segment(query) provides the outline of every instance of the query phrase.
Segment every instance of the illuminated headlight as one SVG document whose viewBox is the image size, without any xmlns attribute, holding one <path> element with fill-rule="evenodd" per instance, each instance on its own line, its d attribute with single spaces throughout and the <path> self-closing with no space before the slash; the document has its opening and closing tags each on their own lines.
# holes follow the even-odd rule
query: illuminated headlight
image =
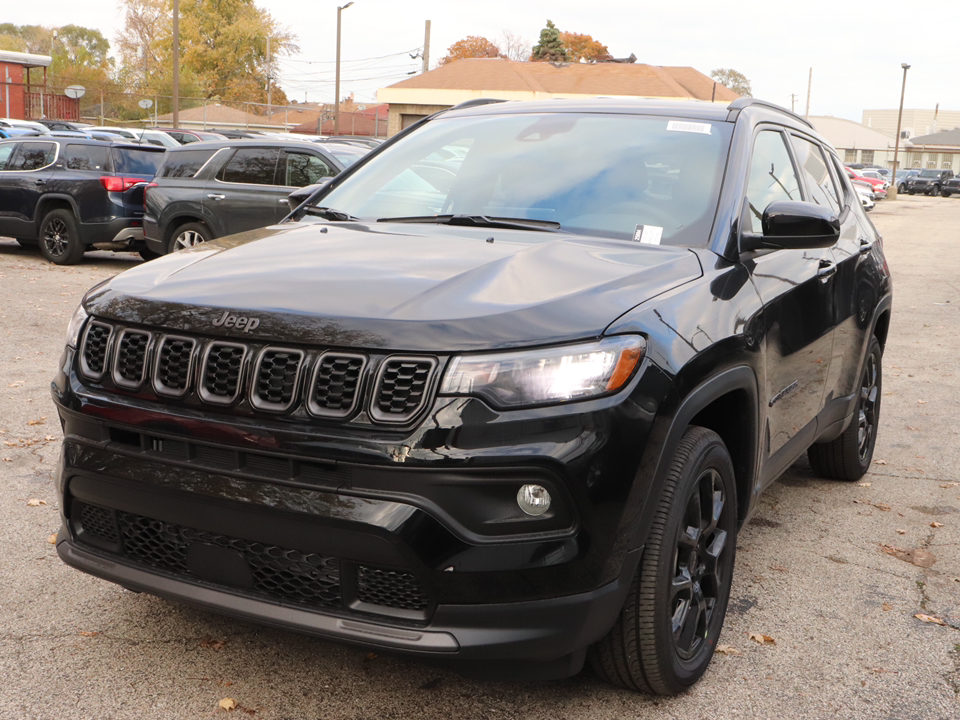
<svg viewBox="0 0 960 720">
<path fill-rule="evenodd" d="M 67 329 L 66 345 L 76 348 L 79 342 L 79 336 L 84 323 L 88 316 L 82 305 L 78 306 L 70 320 Z"/>
<path fill-rule="evenodd" d="M 446 395 L 472 395 L 484 398 L 495 406 L 509 408 L 531 405 L 557 403 L 608 394 L 620 390 L 629 382 L 644 356 L 646 345 L 643 337 L 632 335 L 611 337 L 597 342 L 524 351 L 454 357 L 445 375 L 439 393 Z"/>
</svg>

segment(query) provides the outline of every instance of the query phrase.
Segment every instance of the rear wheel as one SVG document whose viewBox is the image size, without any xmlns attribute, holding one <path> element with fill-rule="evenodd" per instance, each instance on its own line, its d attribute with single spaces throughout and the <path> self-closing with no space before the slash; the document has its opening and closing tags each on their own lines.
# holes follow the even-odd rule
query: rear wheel
<svg viewBox="0 0 960 720">
<path fill-rule="evenodd" d="M 82 259 L 86 249 L 80 239 L 76 220 L 72 211 L 65 209 L 56 209 L 48 213 L 44 218 L 41 224 L 39 242 L 41 251 L 45 258 L 58 265 L 70 265 L 79 263 Z"/>
<path fill-rule="evenodd" d="M 808 457 L 812 467 L 818 475 L 828 478 L 850 481 L 859 480 L 869 469 L 874 451 L 879 418 L 882 384 L 882 356 L 879 342 L 874 335 L 871 340 L 863 372 L 853 419 L 844 433 L 831 442 L 815 444 L 808 449 Z"/>
<path fill-rule="evenodd" d="M 675 694 L 693 685 L 703 675 L 713 655 L 725 615 L 733 574 L 737 525 L 734 474 L 730 456 L 720 436 L 702 427 L 689 427 L 676 452 L 643 553 L 642 560 L 623 609 L 610 632 L 590 649 L 589 660 L 596 673 L 607 681 L 626 688 L 654 694 Z"/>
<path fill-rule="evenodd" d="M 205 224 L 197 222 L 183 224 L 175 230 L 168 244 L 168 252 L 175 252 L 179 250 L 185 249 L 213 239 L 213 234 Z"/>
</svg>

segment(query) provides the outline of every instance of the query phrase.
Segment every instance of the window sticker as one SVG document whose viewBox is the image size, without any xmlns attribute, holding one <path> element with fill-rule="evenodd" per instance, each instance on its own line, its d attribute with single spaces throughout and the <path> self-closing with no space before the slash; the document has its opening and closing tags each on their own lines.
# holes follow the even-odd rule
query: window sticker
<svg viewBox="0 0 960 720">
<path fill-rule="evenodd" d="M 663 228 L 659 226 L 645 225 L 637 225 L 633 237 L 633 241 L 645 244 L 659 245 L 662 237 Z"/>
<path fill-rule="evenodd" d="M 683 121 L 669 121 L 666 130 L 671 131 L 705 134 L 711 135 L 711 125 L 708 123 L 703 123 Z"/>
</svg>

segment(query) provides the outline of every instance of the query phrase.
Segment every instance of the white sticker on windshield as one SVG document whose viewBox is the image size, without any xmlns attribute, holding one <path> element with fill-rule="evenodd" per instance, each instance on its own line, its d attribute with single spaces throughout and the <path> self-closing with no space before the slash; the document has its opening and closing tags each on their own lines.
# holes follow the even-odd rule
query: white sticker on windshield
<svg viewBox="0 0 960 720">
<path fill-rule="evenodd" d="M 645 225 L 637 225 L 633 238 L 633 241 L 648 244 L 659 245 L 661 240 L 663 228 L 659 226 Z"/>
<path fill-rule="evenodd" d="M 701 123 L 685 121 L 668 121 L 667 127 L 667 131 L 687 132 L 711 135 L 711 125 L 708 123 Z"/>
</svg>

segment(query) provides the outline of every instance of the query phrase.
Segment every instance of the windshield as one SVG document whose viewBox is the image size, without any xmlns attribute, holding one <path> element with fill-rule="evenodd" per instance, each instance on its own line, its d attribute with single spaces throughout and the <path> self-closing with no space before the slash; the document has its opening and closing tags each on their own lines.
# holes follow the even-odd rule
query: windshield
<svg viewBox="0 0 960 720">
<path fill-rule="evenodd" d="M 939 178 L 941 174 L 941 171 L 935 170 L 924 170 L 920 172 L 919 176 L 925 178 Z"/>
<path fill-rule="evenodd" d="M 440 116 L 384 151 L 316 203 L 364 220 L 414 218 L 427 223 L 432 216 L 469 216 L 545 222 L 568 232 L 630 240 L 647 227 L 665 244 L 705 246 L 713 218 L 733 125 L 628 114 L 546 113 L 468 117 Z"/>
</svg>

